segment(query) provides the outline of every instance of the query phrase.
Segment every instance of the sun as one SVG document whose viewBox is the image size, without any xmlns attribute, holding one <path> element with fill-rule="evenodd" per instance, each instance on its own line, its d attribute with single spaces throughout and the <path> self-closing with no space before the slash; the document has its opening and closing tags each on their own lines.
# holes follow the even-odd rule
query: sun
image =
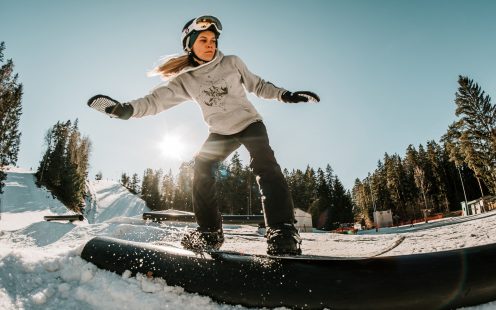
<svg viewBox="0 0 496 310">
<path fill-rule="evenodd" d="M 159 148 L 161 151 L 163 157 L 173 159 L 181 160 L 186 148 L 186 145 L 183 138 L 181 136 L 173 134 L 166 134 L 163 138 L 159 143 Z"/>
</svg>

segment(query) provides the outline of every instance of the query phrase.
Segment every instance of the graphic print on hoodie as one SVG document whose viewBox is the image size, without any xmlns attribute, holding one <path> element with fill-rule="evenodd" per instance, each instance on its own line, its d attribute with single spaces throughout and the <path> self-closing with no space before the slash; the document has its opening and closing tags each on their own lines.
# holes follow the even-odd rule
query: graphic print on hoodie
<svg viewBox="0 0 496 310">
<path fill-rule="evenodd" d="M 222 78 L 214 82 L 206 84 L 202 84 L 200 87 L 200 91 L 198 99 L 202 103 L 210 107 L 218 107 L 225 110 L 225 98 L 228 93 L 228 87 L 227 83 L 225 79 Z"/>
</svg>

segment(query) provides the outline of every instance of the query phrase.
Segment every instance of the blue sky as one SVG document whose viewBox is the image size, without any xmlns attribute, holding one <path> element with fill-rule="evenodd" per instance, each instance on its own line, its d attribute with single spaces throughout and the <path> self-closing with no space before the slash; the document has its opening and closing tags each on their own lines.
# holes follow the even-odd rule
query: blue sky
<svg viewBox="0 0 496 310">
<path fill-rule="evenodd" d="M 496 84 L 496 22 L 496 1 L 412 1 L 401 0 L 381 1 L 284 1 L 280 0 L 220 1 L 116 1 L 56 1 L 0 0 L 0 40 L 6 43 L 6 57 L 14 60 L 19 79 L 24 84 L 23 113 L 20 125 L 22 136 L 18 165 L 36 169 L 44 149 L 43 138 L 46 131 L 58 121 L 79 119 L 80 131 L 92 139 L 91 176 L 100 170 L 107 178 L 118 178 L 122 172 L 141 174 L 147 168 L 177 171 L 181 160 L 191 160 L 209 133 L 196 103 L 188 102 L 155 116 L 126 121 L 111 119 L 86 107 L 88 97 L 101 93 L 125 101 L 144 96 L 161 81 L 146 75 L 162 56 L 181 52 L 180 31 L 187 20 L 202 14 L 211 14 L 220 18 L 224 26 L 219 45 L 224 54 L 236 54 L 244 60 L 250 70 L 263 78 L 289 90 L 312 90 L 320 95 L 321 103 L 291 105 L 250 97 L 265 120 L 273 148 L 282 167 L 290 170 L 331 165 L 346 187 L 351 188 L 355 178 L 363 178 L 377 167 L 377 162 L 386 153 L 403 155 L 409 143 L 415 145 L 440 138 L 455 119 L 454 95 L 457 89 L 457 79 L 460 74 L 469 76 L 493 97 Z M 163 157 L 158 146 L 166 134 L 176 134 L 187 144 L 180 159 Z M 241 147 L 243 163 L 248 164 L 248 153 Z"/>
</svg>

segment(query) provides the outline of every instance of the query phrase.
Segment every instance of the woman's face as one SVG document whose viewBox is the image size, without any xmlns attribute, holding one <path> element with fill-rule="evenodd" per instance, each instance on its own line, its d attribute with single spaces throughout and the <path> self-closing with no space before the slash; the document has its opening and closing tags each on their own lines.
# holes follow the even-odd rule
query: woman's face
<svg viewBox="0 0 496 310">
<path fill-rule="evenodd" d="M 215 33 L 209 30 L 205 30 L 207 31 L 203 31 L 199 34 L 192 47 L 192 49 L 196 56 L 205 61 L 210 61 L 214 58 L 216 49 L 216 38 Z"/>
</svg>

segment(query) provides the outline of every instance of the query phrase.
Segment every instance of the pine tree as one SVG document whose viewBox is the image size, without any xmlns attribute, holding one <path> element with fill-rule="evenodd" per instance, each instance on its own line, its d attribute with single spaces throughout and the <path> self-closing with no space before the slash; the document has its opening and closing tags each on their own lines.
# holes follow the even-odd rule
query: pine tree
<svg viewBox="0 0 496 310">
<path fill-rule="evenodd" d="M 403 190 L 401 183 L 402 169 L 401 161 L 399 160 L 399 156 L 395 155 L 390 156 L 386 154 L 384 161 L 386 184 L 387 189 L 391 198 L 393 207 L 392 212 L 396 215 L 400 214 L 404 215 Z"/>
<path fill-rule="evenodd" d="M 227 204 L 230 214 L 247 214 L 247 192 L 246 179 L 243 173 L 243 167 L 238 152 L 235 152 L 232 157 L 230 163 L 228 167 L 228 175 L 227 180 L 228 188 L 226 192 Z"/>
<path fill-rule="evenodd" d="M 305 185 L 303 176 L 303 172 L 299 169 L 292 171 L 288 178 L 288 184 L 292 197 L 294 203 L 294 207 L 303 210 L 307 210 L 308 205 L 306 200 L 305 193 Z"/>
<path fill-rule="evenodd" d="M 317 198 L 318 197 L 317 192 L 317 182 L 316 173 L 314 169 L 309 166 L 307 166 L 303 179 L 304 185 L 304 198 L 302 210 L 308 210 L 308 208 Z"/>
<path fill-rule="evenodd" d="M 373 222 L 370 215 L 373 208 L 373 204 L 371 198 L 370 192 L 368 190 L 369 187 L 367 181 L 362 182 L 358 177 L 355 181 L 352 191 L 352 201 L 356 211 L 355 214 L 355 219 L 361 223 L 363 228 L 370 227 L 373 225 Z"/>
<path fill-rule="evenodd" d="M 129 189 L 130 185 L 130 177 L 126 174 L 128 173 L 123 172 L 121 175 L 120 180 L 120 184 L 125 187 Z"/>
<path fill-rule="evenodd" d="M 407 219 L 413 219 L 419 217 L 420 215 L 418 212 L 418 201 L 421 195 L 415 183 L 415 167 L 419 166 L 420 162 L 419 155 L 416 149 L 412 144 L 407 147 L 406 154 L 404 159 L 405 179 L 406 196 L 407 212 Z"/>
<path fill-rule="evenodd" d="M 79 172 L 80 154 L 78 149 L 78 145 L 80 140 L 80 134 L 78 130 L 77 119 L 73 126 L 67 129 L 69 130 L 67 143 L 65 151 L 63 173 L 61 176 L 61 187 L 59 191 L 62 197 L 62 200 L 68 203 L 68 205 L 75 207 L 83 200 L 83 196 L 80 190 L 83 185 L 84 187 L 84 180 Z"/>
<path fill-rule="evenodd" d="M 144 173 L 142 178 L 141 191 L 141 197 L 146 203 L 149 198 L 153 181 L 153 170 L 149 168 L 147 168 Z"/>
<path fill-rule="evenodd" d="M 379 160 L 377 166 L 376 170 L 372 176 L 370 185 L 371 185 L 372 192 L 375 200 L 376 207 L 376 211 L 393 209 L 393 205 L 391 197 L 387 187 L 387 182 L 386 171 L 385 166 L 383 162 Z M 386 152 L 385 157 L 390 157 Z"/>
<path fill-rule="evenodd" d="M 142 198 L 145 202 L 148 207 L 152 210 L 159 210 L 159 199 L 157 199 L 158 194 L 159 190 L 155 172 L 154 170 L 149 168 L 145 170 L 142 183 Z"/>
<path fill-rule="evenodd" d="M 460 181 L 452 183 L 452 188 L 457 192 L 454 194 L 455 210 L 460 209 L 458 201 L 465 201 L 465 203 L 476 198 L 480 197 L 480 191 L 474 191 L 473 183 L 474 179 L 478 182 L 474 172 L 465 161 L 464 150 L 467 146 L 462 146 L 462 140 L 461 138 L 462 134 L 461 121 L 457 121 L 450 125 L 445 135 L 443 135 L 442 140 L 444 143 L 445 151 L 449 160 L 454 166 L 456 171 L 450 170 L 453 181 L 455 178 Z"/>
<path fill-rule="evenodd" d="M 461 117 L 453 126 L 460 133 L 459 137 L 460 147 L 465 161 L 476 174 L 477 178 L 482 180 L 488 187 L 492 193 L 496 193 L 496 106 L 492 105 L 490 96 L 485 94 L 477 83 L 467 77 L 459 76 L 458 82 L 459 86 L 458 90 L 455 96 L 455 102 L 457 106 L 455 115 Z"/>
<path fill-rule="evenodd" d="M 160 188 L 159 189 L 162 172 L 161 170 L 155 171 L 149 168 L 145 172 L 143 177 L 142 188 L 142 193 L 141 191 L 142 198 L 146 203 L 147 206 L 152 210 L 161 210 Z"/>
<path fill-rule="evenodd" d="M 422 195 L 424 207 L 425 210 L 429 209 L 429 207 L 427 203 L 427 199 L 426 195 L 427 195 L 428 186 L 427 184 L 424 170 L 419 166 L 415 166 L 414 172 L 415 182 Z M 420 214 L 423 214 L 421 210 L 420 204 L 419 203 L 419 210 Z"/>
<path fill-rule="evenodd" d="M 150 209 L 155 210 L 163 210 L 164 208 L 161 203 L 160 183 L 163 175 L 163 171 L 161 169 L 154 171 L 153 178 L 153 183 L 152 183 L 150 199 L 149 204 Z"/>
<path fill-rule="evenodd" d="M 352 223 L 354 220 L 353 207 L 351 195 L 347 192 L 339 178 L 336 176 L 333 182 L 333 200 L 331 204 L 334 210 L 330 213 L 335 217 L 335 222 L 342 223 Z"/>
<path fill-rule="evenodd" d="M 316 184 L 316 189 L 317 197 L 314 202 L 309 205 L 308 212 L 311 214 L 313 223 L 315 223 L 316 227 L 320 229 L 329 230 L 331 227 L 330 223 L 335 219 L 333 212 L 334 211 L 331 199 L 332 195 L 331 186 L 323 170 L 319 168 L 317 171 Z M 332 182 L 332 177 L 329 181 Z"/>
<path fill-rule="evenodd" d="M 432 197 L 434 192 L 436 191 L 435 185 L 435 181 L 433 176 L 432 165 L 428 157 L 427 151 L 421 143 L 418 148 L 419 164 L 418 168 L 422 170 L 421 175 L 422 173 L 422 184 L 424 188 L 419 188 L 416 181 L 417 186 L 421 192 L 423 204 L 425 208 L 431 210 L 433 207 Z M 425 214 L 421 213 L 421 217 Z M 415 169 L 414 174 L 415 176 Z"/>
<path fill-rule="evenodd" d="M 52 136 L 54 141 L 53 142 L 53 149 L 50 154 L 48 163 L 47 167 L 46 182 L 49 186 L 56 188 L 60 188 L 62 183 L 62 177 L 64 172 L 66 152 L 67 141 L 69 133 L 69 128 L 72 122 L 68 121 L 65 123 L 57 122 L 57 123 L 52 130 L 53 132 Z"/>
<path fill-rule="evenodd" d="M 174 209 L 188 211 L 193 211 L 192 200 L 192 191 L 193 173 L 193 169 L 194 161 L 182 163 L 179 169 L 179 173 L 177 179 L 176 189 L 174 195 Z"/>
<path fill-rule="evenodd" d="M 458 196 L 454 196 L 457 201 L 462 201 L 468 202 L 465 187 L 465 181 L 462 177 L 461 168 L 464 164 L 463 160 L 463 156 L 461 152 L 461 147 L 459 143 L 460 132 L 458 129 L 457 123 L 455 122 L 449 126 L 447 132 L 442 136 L 441 140 L 444 144 L 445 153 L 450 161 L 455 165 L 457 171 L 456 176 L 457 180 L 459 176 L 461 188 L 463 192 L 463 198 Z M 458 187 L 458 184 L 459 183 L 455 182 L 451 184 L 455 191 Z M 450 174 L 453 176 L 453 173 Z"/>
<path fill-rule="evenodd" d="M 48 173 L 48 168 L 51 154 L 53 150 L 53 129 L 51 129 L 46 132 L 44 140 L 45 142 L 46 150 L 43 156 L 36 173 L 37 182 L 42 183 L 45 179 Z"/>
<path fill-rule="evenodd" d="M 134 173 L 132 176 L 129 190 L 134 194 L 139 194 L 140 192 L 140 187 L 139 185 L 140 181 L 137 173 Z"/>
<path fill-rule="evenodd" d="M 4 182 L 6 175 L 3 168 L 8 165 L 15 165 L 17 161 L 20 144 L 20 140 L 21 134 L 18 127 L 22 110 L 21 104 L 23 91 L 22 84 L 17 83 L 18 75 L 13 73 L 14 64 L 11 58 L 4 63 L 4 56 L 3 52 L 5 48 L 5 42 L 0 42 L 0 106 L 0 193 L 3 193 Z"/>
<path fill-rule="evenodd" d="M 430 162 L 431 162 L 433 178 L 435 207 L 435 212 L 449 212 L 450 209 L 449 206 L 447 183 L 448 183 L 446 167 L 443 156 L 444 154 L 441 146 L 432 140 L 427 143 L 427 154 Z"/>
<path fill-rule="evenodd" d="M 168 174 L 165 174 L 162 179 L 161 186 L 161 192 L 160 190 L 161 198 L 161 203 L 162 209 L 169 209 L 173 208 L 174 197 L 175 187 L 174 180 L 172 172 L 172 170 L 169 170 Z"/>
</svg>

